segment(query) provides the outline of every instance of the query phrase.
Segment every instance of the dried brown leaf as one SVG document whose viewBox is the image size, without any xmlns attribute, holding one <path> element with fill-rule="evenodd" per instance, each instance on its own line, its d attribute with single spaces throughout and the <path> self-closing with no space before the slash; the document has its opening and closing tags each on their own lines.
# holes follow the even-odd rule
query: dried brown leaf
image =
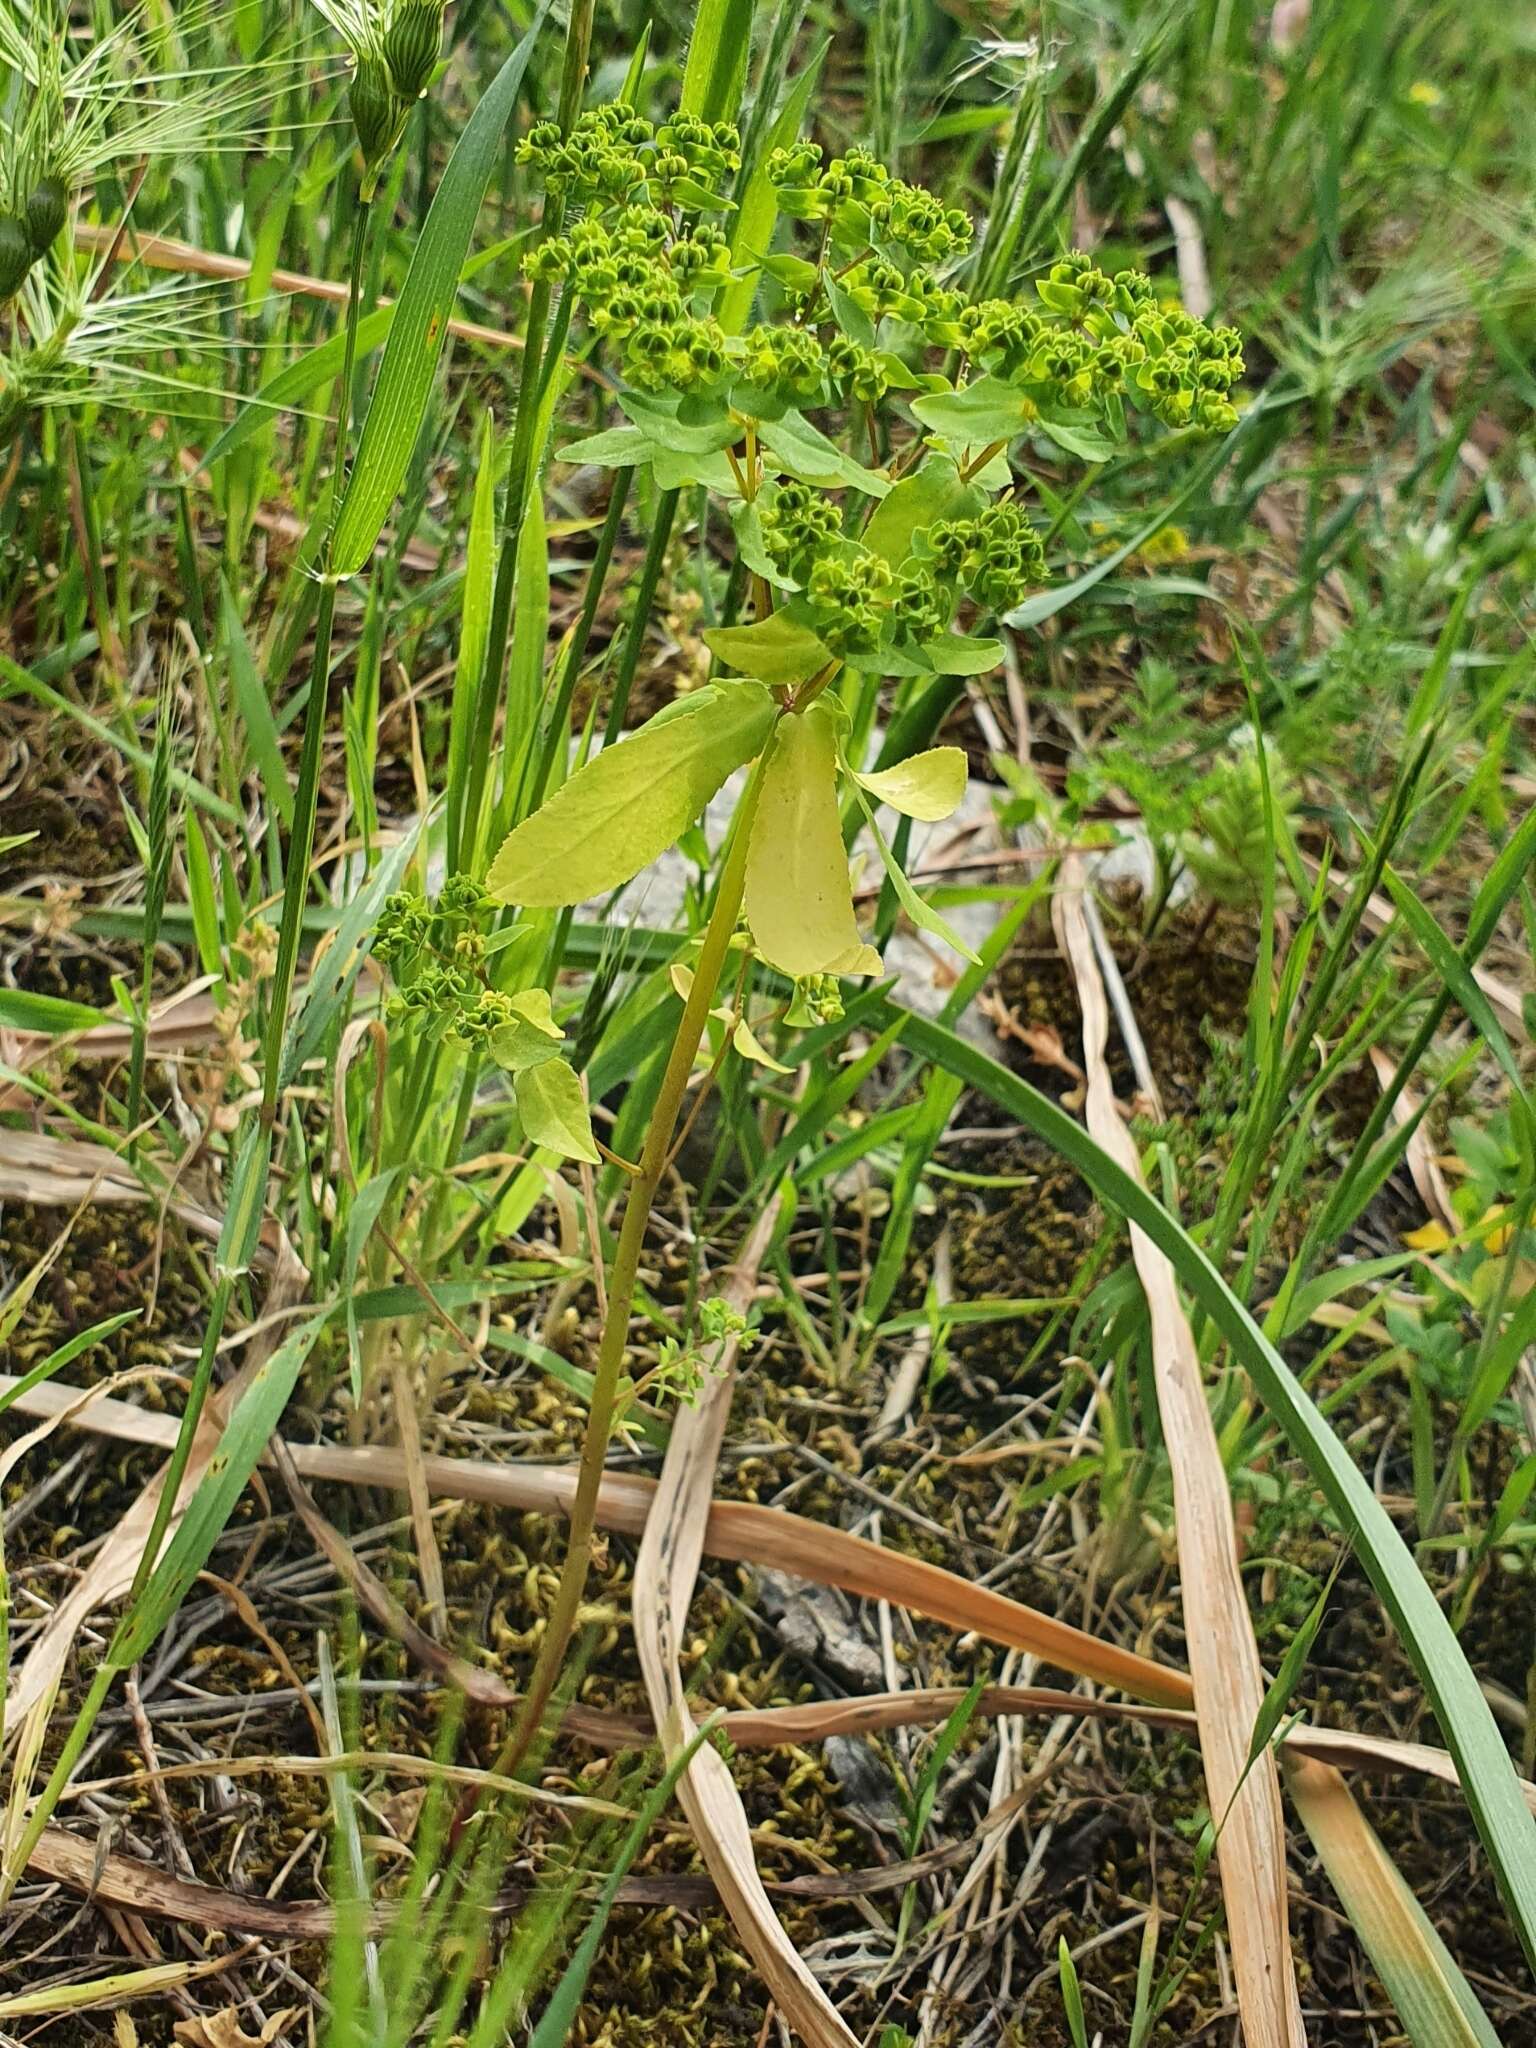
<svg viewBox="0 0 1536 2048">
<path fill-rule="evenodd" d="M 302 2013 L 299 2007 L 285 2008 L 268 2017 L 258 2032 L 252 2033 L 245 2029 L 240 2011 L 232 2006 L 211 2014 L 198 2014 L 178 2022 L 173 2027 L 173 2038 L 190 2048 L 269 2048 Z"/>
<path fill-rule="evenodd" d="M 1219 1827 L 1218 1853 L 1239 2004 L 1248 2048 L 1307 2048 L 1289 1938 L 1284 1820 L 1276 1764 L 1268 1749 L 1249 1766 L 1249 1747 L 1267 1691 L 1241 1577 L 1231 1499 L 1193 1336 L 1167 1256 L 1133 1224 L 1131 1251 L 1149 1310 L 1154 1376 L 1172 1476 L 1186 1630 L 1210 1810 Z M 1119 1113 L 1106 1059 L 1109 1016 L 1105 990 L 1083 906 L 1084 872 L 1081 856 L 1071 855 L 1062 864 L 1054 906 L 1059 940 L 1074 977 L 1081 1009 L 1083 1050 L 1088 1076 L 1086 1119 L 1092 1137 L 1129 1173 L 1141 1179 L 1139 1152 Z"/>
</svg>

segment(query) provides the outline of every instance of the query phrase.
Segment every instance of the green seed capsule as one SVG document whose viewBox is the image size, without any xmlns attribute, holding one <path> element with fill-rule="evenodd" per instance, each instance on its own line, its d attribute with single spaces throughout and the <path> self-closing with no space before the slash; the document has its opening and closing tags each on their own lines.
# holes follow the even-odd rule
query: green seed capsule
<svg viewBox="0 0 1536 2048">
<path fill-rule="evenodd" d="M 40 258 L 54 242 L 64 225 L 68 210 L 68 193 L 61 179 L 53 176 L 44 176 L 35 185 L 26 202 L 25 217 L 33 255 Z"/>
<path fill-rule="evenodd" d="M 0 213 L 0 303 L 8 300 L 16 293 L 33 264 L 34 253 L 26 222 L 12 215 Z"/>
<path fill-rule="evenodd" d="M 440 0 L 400 0 L 384 39 L 384 53 L 394 91 L 408 103 L 425 94 L 439 59 L 443 11 Z"/>
<path fill-rule="evenodd" d="M 361 57 L 349 89 L 349 106 L 365 162 L 371 167 L 377 166 L 393 146 L 404 110 L 391 85 L 386 66 L 378 58 Z"/>
</svg>

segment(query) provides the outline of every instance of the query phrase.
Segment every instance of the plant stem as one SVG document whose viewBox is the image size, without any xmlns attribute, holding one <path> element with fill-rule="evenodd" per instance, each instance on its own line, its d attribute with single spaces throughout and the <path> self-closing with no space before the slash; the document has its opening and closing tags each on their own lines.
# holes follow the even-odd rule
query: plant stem
<svg viewBox="0 0 1536 2048">
<path fill-rule="evenodd" d="M 563 347 L 569 321 L 569 307 L 545 346 L 553 294 L 549 280 L 536 278 L 530 295 L 524 339 L 523 370 L 517 393 L 504 511 L 504 524 L 493 588 L 492 608 L 479 687 L 486 705 L 483 712 L 477 707 L 476 732 L 494 724 L 494 705 L 501 695 L 510 637 L 519 547 L 536 456 L 534 440 L 547 383 Z M 577 117 L 585 83 L 596 0 L 573 0 L 565 45 L 557 120 L 563 134 L 569 133 Z M 477 778 L 462 824 L 458 867 L 473 859 L 475 832 L 486 770 L 478 754 L 472 754 L 472 772 Z M 564 199 L 548 193 L 535 247 L 560 233 L 566 211 Z"/>
<path fill-rule="evenodd" d="M 349 267 L 343 367 L 340 384 L 327 532 L 321 551 L 321 588 L 293 818 L 290 832 L 278 945 L 270 992 L 264 1051 L 261 1118 L 269 1128 L 275 1119 L 288 1008 L 296 965 L 315 831 L 337 585 L 333 573 L 333 535 L 342 497 L 351 414 L 362 275 L 371 204 L 361 197 L 354 216 Z"/>
<path fill-rule="evenodd" d="M 596 1513 L 636 1289 L 639 1263 L 654 1200 L 664 1173 L 687 1086 L 735 928 L 743 897 L 749 844 L 769 749 L 765 744 L 735 814 L 731 840 L 694 975 L 660 1085 L 637 1170 L 629 1182 L 613 1265 L 608 1277 L 608 1297 L 582 1450 L 577 1488 L 570 1514 L 567 1555 L 526 1696 L 496 1770 L 514 1772 L 539 1729 L 575 1626 L 587 1578 Z"/>
<path fill-rule="evenodd" d="M 665 492 L 658 502 L 604 729 L 605 741 L 612 741 L 621 730 L 672 531 L 680 493 L 675 490 Z"/>
</svg>

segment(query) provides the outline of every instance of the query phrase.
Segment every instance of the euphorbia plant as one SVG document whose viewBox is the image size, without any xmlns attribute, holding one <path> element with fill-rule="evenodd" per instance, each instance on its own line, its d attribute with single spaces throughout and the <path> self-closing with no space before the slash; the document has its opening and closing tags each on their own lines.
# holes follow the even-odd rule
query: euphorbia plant
<svg viewBox="0 0 1536 2048">
<path fill-rule="evenodd" d="M 735 772 L 744 769 L 710 909 L 639 1161 L 633 1166 L 613 1265 L 566 1567 L 514 1749 L 525 1744 L 545 1704 L 577 1611 L 648 1217 L 727 956 L 740 943 L 797 984 L 800 1014 L 835 1000 L 836 978 L 878 972 L 880 955 L 859 933 L 849 883 L 847 837 L 869 799 L 926 821 L 947 816 L 964 793 L 964 755 L 943 745 L 866 773 L 852 753 L 855 717 L 881 681 L 983 673 L 1002 655 L 983 627 L 1018 606 L 1045 577 L 1045 548 L 1009 455 L 1014 442 L 1039 437 L 1088 462 L 1106 459 L 1127 441 L 1135 414 L 1176 427 L 1221 432 L 1236 420 L 1227 392 L 1242 368 L 1236 336 L 1162 304 L 1140 274 L 1105 275 L 1084 256 L 1064 257 L 1035 285 L 1035 303 L 969 299 L 954 282 L 969 244 L 970 222 L 858 150 L 830 163 L 808 142 L 774 152 L 749 217 L 771 231 L 774 212 L 804 224 L 805 250 L 747 249 L 719 224 L 734 210 L 717 195 L 738 148 L 733 129 L 681 116 L 655 129 L 624 107 L 587 113 L 566 138 L 551 123 L 533 128 L 521 148 L 578 223 L 533 252 L 534 274 L 563 288 L 574 332 L 583 323 L 616 365 L 624 424 L 564 448 L 564 460 L 650 471 L 660 490 L 702 487 L 727 513 L 751 618 L 705 632 L 720 673 L 588 762 L 507 837 L 486 877 L 494 899 L 528 909 L 565 907 L 620 886 L 676 841 Z M 756 273 L 777 299 L 775 318 L 729 332 Z M 937 926 L 876 832 L 875 844 L 909 913 Z"/>
</svg>

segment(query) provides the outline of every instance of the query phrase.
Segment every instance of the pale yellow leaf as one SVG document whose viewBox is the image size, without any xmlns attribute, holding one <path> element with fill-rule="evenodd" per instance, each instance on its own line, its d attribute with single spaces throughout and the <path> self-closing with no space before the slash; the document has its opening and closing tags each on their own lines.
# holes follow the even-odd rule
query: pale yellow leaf
<svg viewBox="0 0 1536 2048">
<path fill-rule="evenodd" d="M 836 728 L 831 710 L 818 700 L 802 714 L 782 718 L 776 727 L 751 838 L 745 886 L 745 911 L 758 950 L 769 964 L 794 977 L 825 973 L 855 975 L 879 972 L 879 955 L 861 940 L 854 915 L 847 857 L 842 838 L 836 786 L 837 766 Z"/>
<path fill-rule="evenodd" d="M 967 778 L 966 754 L 959 747 L 941 746 L 913 755 L 891 768 L 856 775 L 860 786 L 879 801 L 905 815 L 921 821 L 935 822 L 949 816 L 963 799 Z"/>
</svg>

